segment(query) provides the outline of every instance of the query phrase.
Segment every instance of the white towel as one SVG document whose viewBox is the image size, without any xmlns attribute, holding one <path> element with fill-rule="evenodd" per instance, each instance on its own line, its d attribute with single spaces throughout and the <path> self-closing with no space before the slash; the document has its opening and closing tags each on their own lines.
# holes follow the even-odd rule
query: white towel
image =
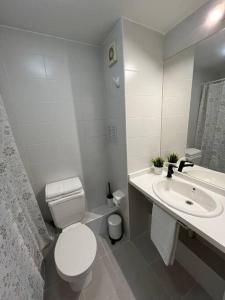
<svg viewBox="0 0 225 300">
<path fill-rule="evenodd" d="M 179 225 L 176 220 L 163 210 L 154 204 L 153 205 L 152 215 L 151 228 L 151 238 L 153 242 L 158 250 L 164 262 L 167 266 L 173 264 L 175 259 L 175 255 L 178 238 L 179 232 Z"/>
</svg>

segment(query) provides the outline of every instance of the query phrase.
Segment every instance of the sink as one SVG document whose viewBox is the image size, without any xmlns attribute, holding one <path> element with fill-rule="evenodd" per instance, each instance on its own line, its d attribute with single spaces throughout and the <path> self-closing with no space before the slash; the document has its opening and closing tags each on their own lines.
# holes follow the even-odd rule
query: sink
<svg viewBox="0 0 225 300">
<path fill-rule="evenodd" d="M 203 169 L 191 169 L 184 172 L 184 174 L 186 174 L 193 177 L 204 181 L 209 183 L 220 187 L 224 189 L 225 189 L 225 174 L 211 170 L 206 170 L 202 168 Z"/>
<path fill-rule="evenodd" d="M 153 183 L 153 190 L 156 195 L 164 202 L 171 207 L 188 214 L 195 216 L 208 218 L 217 216 L 221 214 L 223 210 L 223 207 L 220 201 L 213 198 L 210 193 L 197 186 L 187 182 L 173 178 L 171 179 L 164 178 Z"/>
</svg>

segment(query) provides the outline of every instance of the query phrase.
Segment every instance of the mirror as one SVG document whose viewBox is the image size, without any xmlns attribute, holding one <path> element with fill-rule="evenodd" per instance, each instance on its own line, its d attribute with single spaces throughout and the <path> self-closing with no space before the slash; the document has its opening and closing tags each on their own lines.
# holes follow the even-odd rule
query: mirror
<svg viewBox="0 0 225 300">
<path fill-rule="evenodd" d="M 189 118 L 186 155 L 194 159 L 196 163 L 206 168 L 221 172 L 225 172 L 225 31 L 221 31 L 210 38 L 200 43 L 195 47 L 194 54 L 194 65 L 192 87 Z"/>
<path fill-rule="evenodd" d="M 175 152 L 193 162 L 199 167 L 189 168 L 185 168 L 184 172 L 189 175 L 221 187 L 225 188 L 225 168 L 225 30 L 222 30 L 211 37 L 202 41 L 195 46 L 187 49 L 170 58 L 164 62 L 163 106 L 162 111 L 162 125 L 161 148 L 161 154 L 165 157 L 168 153 Z"/>
</svg>

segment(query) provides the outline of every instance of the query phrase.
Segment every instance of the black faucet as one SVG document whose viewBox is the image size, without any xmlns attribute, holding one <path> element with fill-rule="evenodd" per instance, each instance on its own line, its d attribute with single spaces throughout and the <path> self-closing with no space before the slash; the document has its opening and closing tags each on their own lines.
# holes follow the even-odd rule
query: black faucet
<svg viewBox="0 0 225 300">
<path fill-rule="evenodd" d="M 169 164 L 168 167 L 167 178 L 172 178 L 172 175 L 174 172 L 173 168 L 177 168 L 178 167 L 173 164 Z"/>
<path fill-rule="evenodd" d="M 194 165 L 195 164 L 189 161 L 182 160 L 182 162 L 181 160 L 178 168 L 179 173 L 180 172 L 182 172 L 183 168 L 186 167 L 193 167 Z"/>
</svg>

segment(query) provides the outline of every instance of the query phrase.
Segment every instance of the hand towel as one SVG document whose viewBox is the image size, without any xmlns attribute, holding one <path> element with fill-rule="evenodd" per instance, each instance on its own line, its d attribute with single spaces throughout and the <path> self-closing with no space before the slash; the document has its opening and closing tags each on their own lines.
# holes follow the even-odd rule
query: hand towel
<svg viewBox="0 0 225 300">
<path fill-rule="evenodd" d="M 151 228 L 151 238 L 153 242 L 158 250 L 164 262 L 167 266 L 173 264 L 175 259 L 175 255 L 176 249 L 179 233 L 179 225 L 175 219 L 163 210 L 154 204 L 153 205 L 152 215 Z"/>
</svg>

